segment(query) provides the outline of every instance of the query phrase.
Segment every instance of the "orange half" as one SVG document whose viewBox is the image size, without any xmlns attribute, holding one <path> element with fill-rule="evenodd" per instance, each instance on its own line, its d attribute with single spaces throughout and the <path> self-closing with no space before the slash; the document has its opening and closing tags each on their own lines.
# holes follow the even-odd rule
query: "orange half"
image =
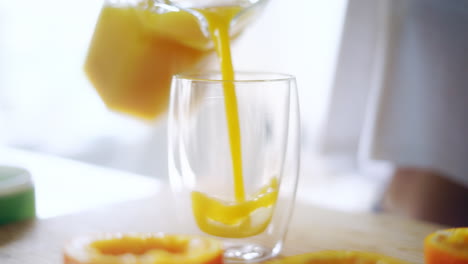
<svg viewBox="0 0 468 264">
<path fill-rule="evenodd" d="M 171 235 L 159 233 L 129 234 L 107 234 L 95 236 L 87 236 L 76 238 L 66 245 L 64 249 L 64 264 L 182 264 L 223 264 L 223 256 L 222 243 L 215 239 L 206 237 L 182 235 Z"/>
<path fill-rule="evenodd" d="M 446 264 L 468 264 L 468 228 L 451 228 L 453 229 L 440 230 L 433 233 L 426 237 L 424 244 L 424 252 L 426 264 L 437 264 L 441 263 Z"/>
<path fill-rule="evenodd" d="M 299 255 L 291 256 L 265 262 L 262 264 L 408 264 L 410 263 L 397 259 L 393 258 L 383 255 L 374 253 L 354 251 L 319 251 L 321 252 L 308 253 Z"/>
</svg>

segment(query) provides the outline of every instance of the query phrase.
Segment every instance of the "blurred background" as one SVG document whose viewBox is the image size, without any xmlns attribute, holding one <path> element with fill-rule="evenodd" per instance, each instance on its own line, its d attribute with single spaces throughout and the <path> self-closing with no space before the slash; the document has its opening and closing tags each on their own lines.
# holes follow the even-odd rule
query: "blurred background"
<svg viewBox="0 0 468 264">
<path fill-rule="evenodd" d="M 166 122 L 164 118 L 148 122 L 110 111 L 105 106 L 84 74 L 83 66 L 89 43 L 103 2 L 94 0 L 66 1 L 61 0 L 21 1 L 0 0 L 0 146 L 14 148 L 68 158 L 92 164 L 135 173 L 167 180 L 166 136 Z M 235 69 L 271 71 L 289 73 L 297 76 L 300 97 L 302 121 L 302 154 L 301 185 L 308 186 L 300 195 L 319 205 L 343 210 L 358 211 L 370 210 L 376 201 L 391 169 L 387 164 L 364 163 L 359 159 L 358 148 L 362 131 L 358 130 L 363 120 L 350 118 L 365 110 L 366 103 L 345 93 L 340 95 L 352 101 L 357 111 L 341 115 L 340 103 L 330 104 L 330 97 L 334 91 L 333 87 L 345 84 L 350 85 L 349 76 L 355 78 L 354 83 L 369 83 L 369 76 L 356 74 L 350 66 L 346 75 L 336 66 L 339 58 L 341 41 L 354 36 L 361 36 L 359 31 L 343 36 L 348 0 L 311 1 L 307 0 L 282 1 L 271 0 L 265 11 L 244 33 L 233 45 Z M 346 59 L 355 63 L 356 68 L 365 69 L 371 67 L 370 60 L 365 55 L 369 48 L 356 45 L 352 48 L 364 50 L 362 56 Z M 368 23 L 361 31 L 379 32 L 379 24 Z M 357 8 L 367 12 L 373 7 L 362 0 Z M 371 12 L 372 16 L 361 19 L 372 19 L 378 16 L 379 12 Z"/>
</svg>

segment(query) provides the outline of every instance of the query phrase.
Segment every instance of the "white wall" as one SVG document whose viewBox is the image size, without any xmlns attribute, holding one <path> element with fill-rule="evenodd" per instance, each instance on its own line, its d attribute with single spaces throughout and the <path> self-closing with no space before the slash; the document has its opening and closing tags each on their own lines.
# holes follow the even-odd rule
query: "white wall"
<svg viewBox="0 0 468 264">
<path fill-rule="evenodd" d="M 234 48 L 234 64 L 241 69 L 276 71 L 294 74 L 297 78 L 301 105 L 302 123 L 304 130 L 304 139 L 307 147 L 315 148 L 318 131 L 322 123 L 328 103 L 328 97 L 334 75 L 335 62 L 338 51 L 343 21 L 347 0 L 331 0 L 327 1 L 311 0 L 270 0 L 269 5 L 259 19 L 243 36 Z"/>
</svg>

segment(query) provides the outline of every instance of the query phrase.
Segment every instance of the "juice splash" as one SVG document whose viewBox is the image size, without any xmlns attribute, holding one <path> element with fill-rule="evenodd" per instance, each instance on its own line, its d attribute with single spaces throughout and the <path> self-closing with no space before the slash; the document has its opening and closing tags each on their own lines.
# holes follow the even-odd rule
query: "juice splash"
<svg viewBox="0 0 468 264">
<path fill-rule="evenodd" d="M 276 178 L 273 178 L 269 184 L 264 186 L 251 197 L 241 202 L 228 202 L 217 199 L 196 191 L 192 192 L 192 207 L 195 219 L 200 229 L 209 234 L 221 237 L 236 238 L 241 238 L 256 235 L 264 231 L 270 222 L 273 212 L 273 206 L 275 205 L 278 193 L 278 183 Z"/>
</svg>

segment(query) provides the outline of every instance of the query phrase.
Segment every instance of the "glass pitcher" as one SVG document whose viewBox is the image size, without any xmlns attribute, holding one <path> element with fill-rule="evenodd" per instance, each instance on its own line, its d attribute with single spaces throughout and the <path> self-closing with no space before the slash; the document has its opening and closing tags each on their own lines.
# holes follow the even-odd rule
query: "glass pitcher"
<svg viewBox="0 0 468 264">
<path fill-rule="evenodd" d="M 213 54 L 213 45 L 206 20 L 200 11 L 204 9 L 213 9 L 216 13 L 216 8 L 235 8 L 236 13 L 231 21 L 230 32 L 231 39 L 235 39 L 250 22 L 262 8 L 267 0 L 111 0 L 107 0 L 102 8 L 89 49 L 85 64 L 85 72 L 107 107 L 116 111 L 151 120 L 165 113 L 167 109 L 171 79 L 173 75 L 182 72 L 200 70 L 206 63 L 208 58 Z"/>
</svg>

